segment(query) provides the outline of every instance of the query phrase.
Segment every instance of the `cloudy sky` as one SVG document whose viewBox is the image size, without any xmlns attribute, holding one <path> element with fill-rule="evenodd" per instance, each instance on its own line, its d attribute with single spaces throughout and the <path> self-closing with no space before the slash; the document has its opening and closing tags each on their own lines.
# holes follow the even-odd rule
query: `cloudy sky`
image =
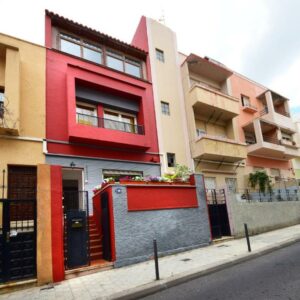
<svg viewBox="0 0 300 300">
<path fill-rule="evenodd" d="M 19 37 L 43 45 L 44 37 L 44 9 L 47 9 L 120 39 L 126 42 L 130 42 L 142 14 L 157 20 L 164 14 L 165 24 L 177 33 L 178 49 L 182 52 L 187 54 L 192 52 L 199 55 L 211 57 L 223 63 L 232 69 L 247 76 L 252 79 L 261 83 L 289 98 L 292 109 L 300 115 L 300 0 L 294 0 L 187 0 L 183 1 L 161 0 L 144 1 L 140 0 L 113 0 L 109 1 L 91 0 L 80 1 L 76 0 L 0 0 L 1 13 L 0 24 L 0 32 Z"/>
</svg>

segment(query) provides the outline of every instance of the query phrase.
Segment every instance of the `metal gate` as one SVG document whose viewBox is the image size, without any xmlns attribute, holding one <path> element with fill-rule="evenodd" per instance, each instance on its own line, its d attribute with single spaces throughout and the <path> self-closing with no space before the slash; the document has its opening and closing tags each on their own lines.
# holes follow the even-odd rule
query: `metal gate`
<svg viewBox="0 0 300 300">
<path fill-rule="evenodd" d="M 16 280 L 34 278 L 36 275 L 36 200 L 22 200 L 0 199 L 1 220 L 0 221 L 0 283 Z"/>
<path fill-rule="evenodd" d="M 210 222 L 211 226 L 212 236 L 213 239 L 220 238 L 223 236 L 230 236 L 231 234 L 227 209 L 226 200 L 225 189 L 208 189 L 206 190 L 208 209 Z"/>
<path fill-rule="evenodd" d="M 89 214 L 88 191 L 64 191 L 63 195 L 64 213 L 64 247 L 65 269 L 71 269 L 89 265 L 90 263 L 90 254 L 89 231 Z"/>
</svg>

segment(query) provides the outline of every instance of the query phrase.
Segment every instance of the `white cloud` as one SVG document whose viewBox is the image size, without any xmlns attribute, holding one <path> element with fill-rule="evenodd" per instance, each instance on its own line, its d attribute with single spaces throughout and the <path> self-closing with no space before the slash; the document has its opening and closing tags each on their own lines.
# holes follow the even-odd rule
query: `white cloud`
<svg viewBox="0 0 300 300">
<path fill-rule="evenodd" d="M 275 77 L 270 84 L 270 88 L 287 97 L 290 99 L 290 106 L 293 107 L 300 106 L 300 90 L 299 86 L 300 74 L 300 54 L 299 57 L 283 72 Z"/>
</svg>

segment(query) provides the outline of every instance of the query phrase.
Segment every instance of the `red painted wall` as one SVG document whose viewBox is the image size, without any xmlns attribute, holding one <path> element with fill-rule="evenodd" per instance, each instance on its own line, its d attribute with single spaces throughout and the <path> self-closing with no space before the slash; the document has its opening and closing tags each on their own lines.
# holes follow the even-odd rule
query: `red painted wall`
<svg viewBox="0 0 300 300">
<path fill-rule="evenodd" d="M 189 186 L 175 186 L 177 185 L 167 186 L 152 185 L 146 186 L 132 185 L 127 187 L 127 191 L 128 211 L 156 210 L 165 209 L 188 208 L 193 208 L 198 207 L 198 203 L 197 199 L 196 188 Z"/>
<path fill-rule="evenodd" d="M 56 282 L 64 280 L 64 262 L 63 239 L 63 220 L 62 197 L 62 171 L 60 166 L 51 166 L 51 226 L 52 248 L 52 263 L 53 281 Z M 49 238 L 45 232 L 45 238 Z"/>
<path fill-rule="evenodd" d="M 49 153 L 82 155 L 91 156 L 90 150 L 76 144 L 102 145 L 107 149 L 97 149 L 95 157 L 123 159 L 150 162 L 159 162 L 157 134 L 152 86 L 150 82 L 137 79 L 120 72 L 73 57 L 59 52 L 55 50 L 47 49 L 46 68 L 46 140 L 65 141 L 67 145 L 63 147 L 52 141 L 48 141 L 48 149 Z M 89 126 L 76 123 L 75 80 L 80 80 L 87 84 L 93 84 L 100 88 L 113 90 L 116 93 L 125 93 L 140 102 L 140 112 L 138 115 L 138 121 L 144 125 L 145 135 L 132 134 L 115 130 L 106 129 Z M 46 45 L 49 46 L 51 31 L 51 22 L 47 16 L 46 21 Z M 133 149 L 137 152 L 129 152 L 128 154 L 120 153 L 119 149 Z M 148 79 L 150 74 L 148 69 Z"/>
<path fill-rule="evenodd" d="M 112 261 L 116 260 L 115 239 L 114 220 L 113 205 L 112 194 L 112 190 L 111 186 L 107 186 L 103 191 L 97 193 L 93 198 L 93 206 L 96 207 L 96 211 L 94 211 L 94 217 L 96 220 L 97 218 L 96 223 L 100 232 L 102 233 L 101 220 L 101 195 L 103 192 L 107 192 L 109 197 L 109 209 L 110 229 L 110 235 L 111 249 L 111 253 Z"/>
</svg>

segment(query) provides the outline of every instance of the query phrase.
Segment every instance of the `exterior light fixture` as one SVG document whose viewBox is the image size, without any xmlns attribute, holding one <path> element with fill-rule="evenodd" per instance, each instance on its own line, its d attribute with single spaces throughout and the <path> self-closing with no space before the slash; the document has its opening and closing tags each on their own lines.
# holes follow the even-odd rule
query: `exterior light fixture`
<svg viewBox="0 0 300 300">
<path fill-rule="evenodd" d="M 70 163 L 70 167 L 73 169 L 76 165 L 73 161 Z"/>
</svg>

